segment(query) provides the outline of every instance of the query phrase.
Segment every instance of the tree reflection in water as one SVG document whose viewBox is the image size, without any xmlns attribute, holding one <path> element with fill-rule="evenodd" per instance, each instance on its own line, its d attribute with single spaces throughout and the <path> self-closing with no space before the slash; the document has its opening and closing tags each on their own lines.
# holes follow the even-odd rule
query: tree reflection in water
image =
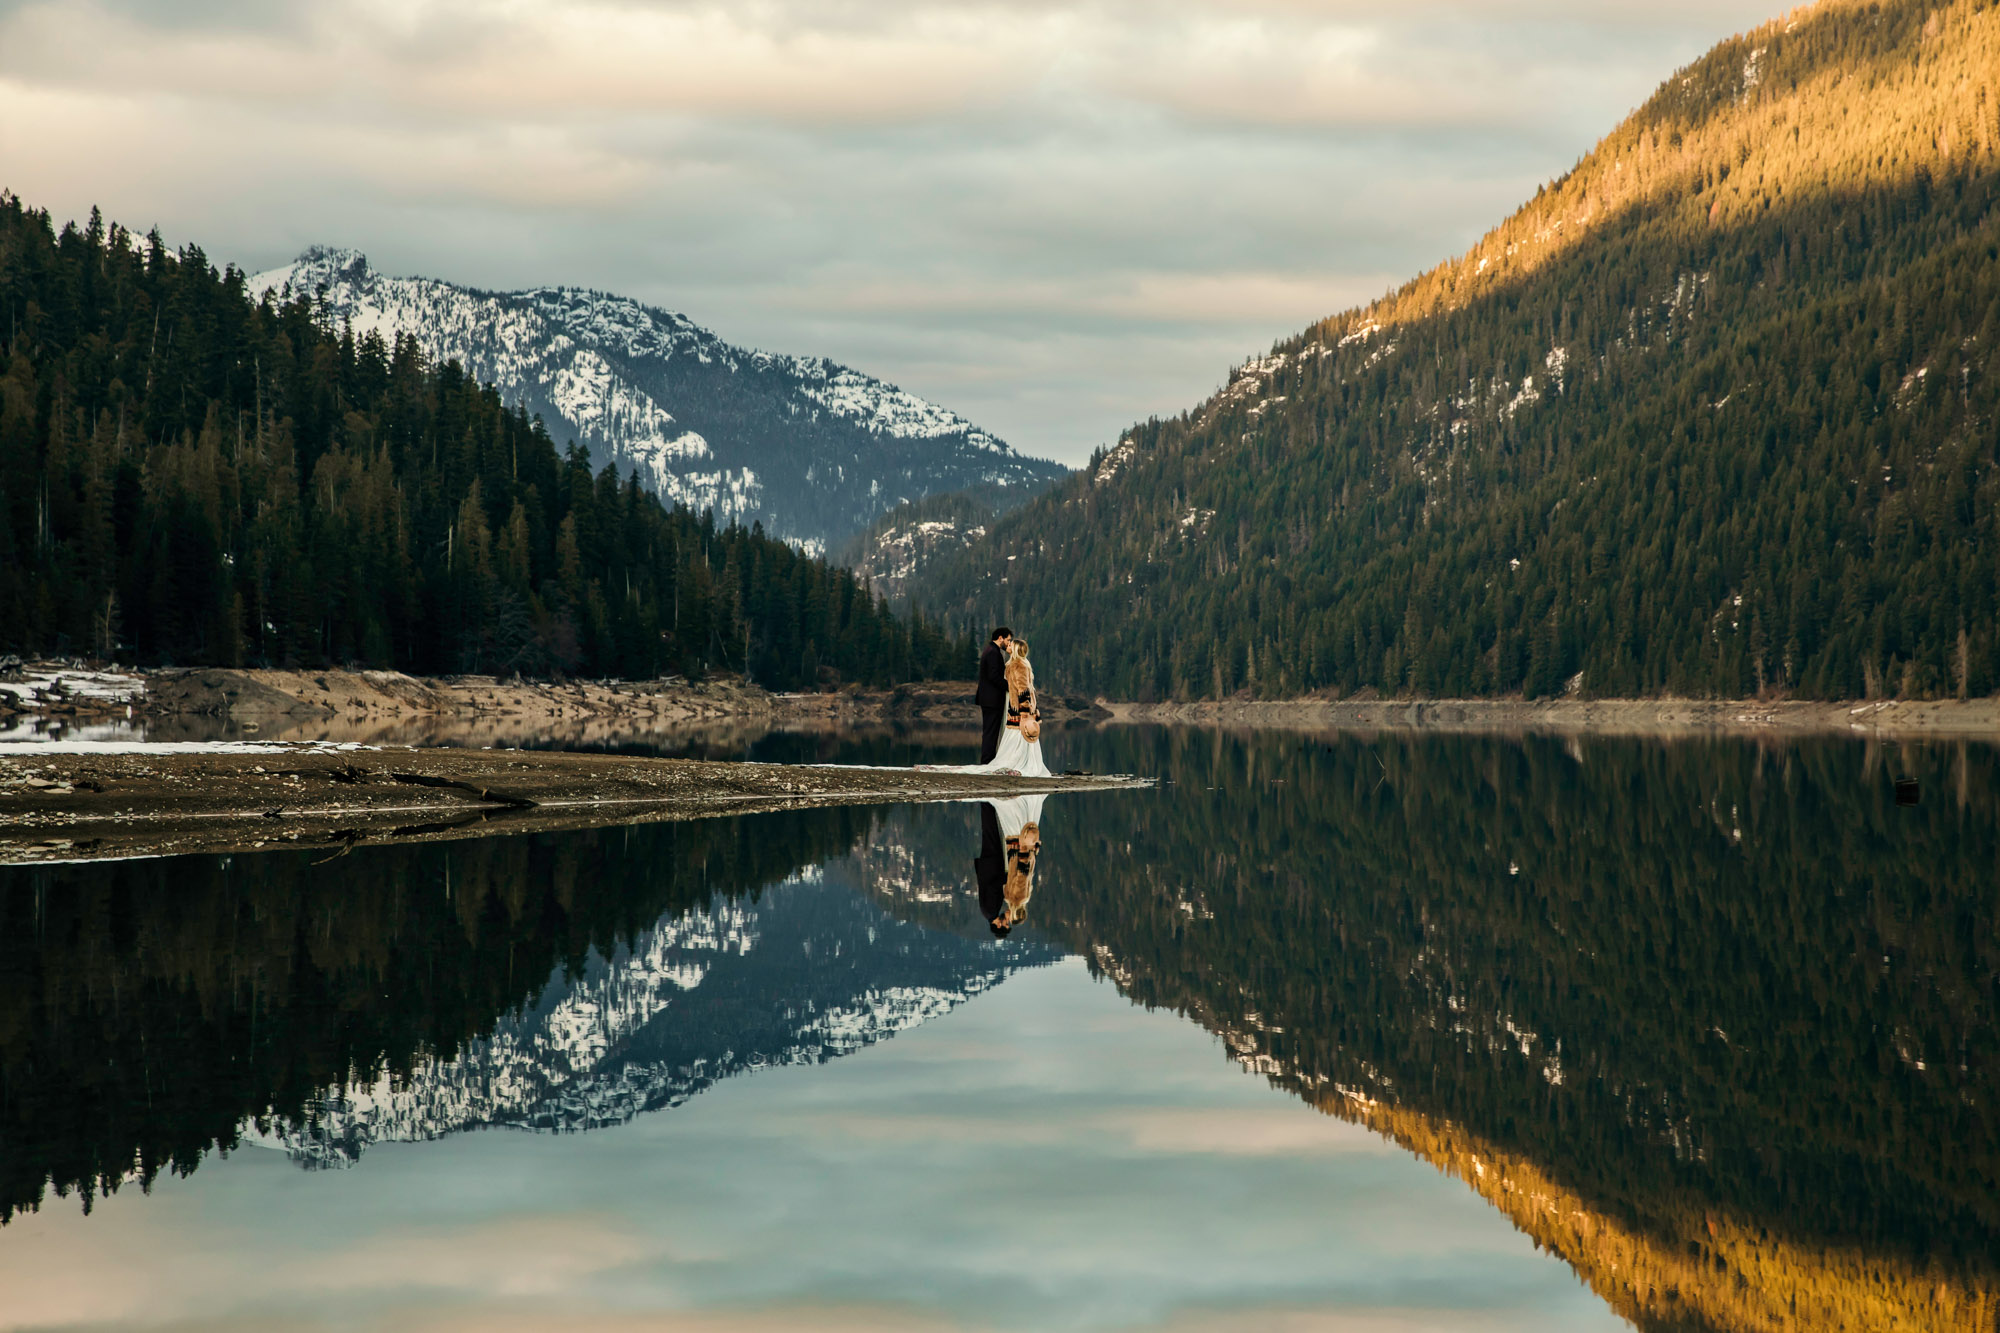
<svg viewBox="0 0 2000 1333">
<path fill-rule="evenodd" d="M 593 953 L 607 956 L 661 919 L 773 883 L 845 851 L 878 823 L 880 810 L 840 807 L 763 817 L 635 826 L 582 835 L 529 836 L 367 849 L 327 862 L 323 852 L 164 859 L 0 870 L 0 1219 L 40 1203 L 49 1187 L 90 1200 L 132 1179 L 145 1186 L 162 1170 L 191 1173 L 209 1151 L 235 1147 L 246 1117 L 291 1124 L 306 1118 L 321 1091 L 366 1084 L 454 1052 L 537 999 L 557 970 L 579 977 Z"/>
<path fill-rule="evenodd" d="M 1116 730 L 1095 742 L 1096 767 L 1160 775 L 1157 799 L 1064 801 L 1035 924 L 1138 1002 L 1179 1011 L 1220 1035 L 1240 1062 L 1331 1113 L 1374 1127 L 1458 1175 L 1574 1266 L 1618 1310 L 1648 1328 L 1994 1327 L 2000 1235 L 2000 947 L 1993 882 L 2000 853 L 2000 767 L 1991 748 L 1963 745 L 1880 753 L 1861 744 L 1254 735 Z M 903 835 L 875 841 L 921 861 L 967 835 L 921 813 L 898 816 Z M 1898 808 L 1895 776 L 1920 777 L 1925 803 Z"/>
<path fill-rule="evenodd" d="M 1219 1035 L 1242 1064 L 1329 1113 L 1372 1127 L 1466 1181 L 1643 1328 L 1993 1328 L 2000 1308 L 2000 952 L 1993 870 L 2000 861 L 2000 757 L 1982 745 L 1875 750 L 1861 743 L 1325 736 L 1116 729 L 1060 737 L 1064 763 L 1158 775 L 1154 793 L 1066 797 L 1016 820 L 985 804 L 835 811 L 373 851 L 321 867 L 297 854 L 0 871 L 0 1212 L 35 1204 L 48 1184 L 89 1192 L 165 1169 L 188 1170 L 252 1114 L 297 1115 L 322 1088 L 453 1050 L 538 994 L 550 975 L 668 916 L 827 862 L 905 921 L 990 943 L 992 924 L 1078 952 L 1136 1002 L 1178 1011 Z M 1921 805 L 1896 804 L 1898 777 L 1920 780 Z"/>
</svg>

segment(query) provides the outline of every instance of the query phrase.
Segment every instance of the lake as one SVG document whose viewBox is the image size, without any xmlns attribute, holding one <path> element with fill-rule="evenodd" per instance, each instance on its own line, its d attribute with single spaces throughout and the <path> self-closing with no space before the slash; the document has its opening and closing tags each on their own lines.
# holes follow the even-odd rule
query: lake
<svg viewBox="0 0 2000 1333">
<path fill-rule="evenodd" d="M 1052 765 L 1155 775 L 1157 788 L 1009 803 L 850 808 L 416 846 L 0 870 L 0 1329 L 1054 1329 L 1103 1330 L 1981 1329 L 2000 1318 L 2000 755 L 1986 745 L 1324 735 L 1114 728 L 1051 733 Z M 960 756 L 902 739 L 771 736 L 728 743 L 745 757 L 885 764 Z"/>
</svg>

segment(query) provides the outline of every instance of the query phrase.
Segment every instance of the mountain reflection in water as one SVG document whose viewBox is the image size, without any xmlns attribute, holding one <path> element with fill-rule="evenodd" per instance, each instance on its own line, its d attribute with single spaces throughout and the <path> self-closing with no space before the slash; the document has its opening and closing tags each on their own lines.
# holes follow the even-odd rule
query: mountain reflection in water
<svg viewBox="0 0 2000 1333">
<path fill-rule="evenodd" d="M 88 1194 L 164 1170 L 187 1171 L 246 1127 L 310 1162 L 348 1161 L 375 1136 L 418 1138 L 475 1123 L 582 1129 L 676 1102 L 732 1069 L 836 1055 L 939 1012 L 1017 969 L 1074 951 L 1136 1003 L 1177 1011 L 1219 1035 L 1241 1064 L 1329 1113 L 1379 1131 L 1466 1182 L 1642 1328 L 1994 1328 L 2000 1247 L 2000 991 L 1993 877 L 2000 852 L 2000 764 L 1988 747 L 1418 738 L 1116 730 L 1051 737 L 1063 764 L 1158 775 L 1156 793 L 1055 799 L 1040 816 L 1031 920 L 999 943 L 978 895 L 991 811 L 975 805 L 821 812 L 362 852 L 320 866 L 302 854 L 0 870 L 0 1209 L 34 1206 L 47 1183 Z M 1923 804 L 1897 807 L 1892 778 L 1919 777 Z"/>
</svg>

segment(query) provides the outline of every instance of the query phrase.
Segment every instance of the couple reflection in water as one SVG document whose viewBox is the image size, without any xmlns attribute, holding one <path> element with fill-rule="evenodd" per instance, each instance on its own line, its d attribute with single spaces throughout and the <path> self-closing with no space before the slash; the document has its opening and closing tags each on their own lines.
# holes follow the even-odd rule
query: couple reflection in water
<svg viewBox="0 0 2000 1333">
<path fill-rule="evenodd" d="M 995 937 L 1004 938 L 1026 918 L 1028 903 L 1033 894 L 1035 870 L 1041 848 L 1040 822 L 1045 796 L 1035 795 L 981 803 L 981 850 L 974 864 L 980 911 Z"/>
</svg>

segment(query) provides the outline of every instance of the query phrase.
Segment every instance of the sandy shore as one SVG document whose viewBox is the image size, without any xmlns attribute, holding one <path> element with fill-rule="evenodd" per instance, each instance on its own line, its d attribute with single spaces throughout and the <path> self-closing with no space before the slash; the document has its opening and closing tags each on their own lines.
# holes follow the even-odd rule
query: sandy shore
<svg viewBox="0 0 2000 1333">
<path fill-rule="evenodd" d="M 1866 702 L 1662 700 L 1361 700 L 1228 701 L 1161 704 L 1103 703 L 1113 721 L 1300 730 L 1430 730 L 1503 734 L 1536 732 L 1635 735 L 1722 734 L 1755 735 L 1842 734 L 2000 738 L 2000 697 L 1963 701 L 1886 701 Z"/>
<path fill-rule="evenodd" d="M 372 841 L 422 841 L 677 820 L 822 805 L 945 800 L 1140 787 L 1144 783 L 1122 778 L 1020 779 L 898 769 L 803 767 L 539 751 L 245 745 L 228 752 L 154 747 L 140 751 L 0 754 L 0 864 L 313 847 L 339 851 Z"/>
</svg>

